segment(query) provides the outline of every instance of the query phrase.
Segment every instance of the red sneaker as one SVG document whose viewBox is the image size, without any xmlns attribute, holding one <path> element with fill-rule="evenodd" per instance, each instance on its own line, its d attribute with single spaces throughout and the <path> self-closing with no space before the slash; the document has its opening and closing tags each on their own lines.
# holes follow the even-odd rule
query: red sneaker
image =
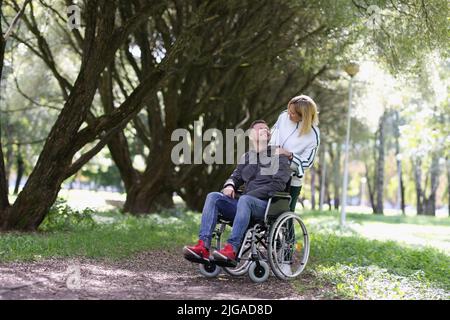
<svg viewBox="0 0 450 320">
<path fill-rule="evenodd" d="M 217 265 L 224 266 L 232 267 L 237 265 L 236 256 L 236 254 L 231 244 L 227 244 L 223 249 L 218 251 L 214 251 L 212 255 L 213 255 L 214 261 Z"/>
<path fill-rule="evenodd" d="M 184 257 L 188 260 L 192 262 L 203 263 L 209 263 L 209 250 L 205 247 L 204 242 L 203 240 L 199 240 L 196 246 L 185 246 L 183 249 Z"/>
</svg>

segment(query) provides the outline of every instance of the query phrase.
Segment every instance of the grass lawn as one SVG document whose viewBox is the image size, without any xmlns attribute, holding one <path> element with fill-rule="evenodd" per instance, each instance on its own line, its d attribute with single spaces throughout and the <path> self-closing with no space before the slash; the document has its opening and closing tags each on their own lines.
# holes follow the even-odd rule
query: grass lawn
<svg viewBox="0 0 450 320">
<path fill-rule="evenodd" d="M 196 214 L 186 214 L 181 218 L 172 217 L 167 215 L 154 215 L 140 218 L 121 214 L 116 211 L 97 213 L 94 220 L 102 222 L 86 226 L 75 226 L 61 230 L 54 230 L 45 232 L 21 234 L 17 233 L 0 234 L 0 262 L 13 261 L 31 261 L 54 257 L 78 257 L 101 258 L 108 260 L 122 259 L 144 250 L 170 248 L 183 245 L 188 241 L 193 241 L 197 232 L 198 220 Z"/>
<path fill-rule="evenodd" d="M 450 230 L 450 223 L 446 220 L 437 220 L 433 217 L 389 217 L 352 214 L 348 215 L 349 228 L 343 231 L 339 230 L 337 215 L 332 212 L 301 212 L 302 216 L 311 236 L 311 246 L 310 259 L 303 275 L 293 282 L 298 291 L 315 290 L 319 298 L 370 299 L 450 299 L 450 257 L 446 247 Z M 57 210 L 57 218 L 48 222 L 42 232 L 31 234 L 8 233 L 0 235 L 0 262 L 17 261 L 30 261 L 56 257 L 70 257 L 79 256 L 111 260 L 126 258 L 140 251 L 152 249 L 180 248 L 187 243 L 193 243 L 196 239 L 200 218 L 199 214 L 191 212 L 171 212 L 143 217 L 135 217 L 121 214 L 116 211 L 79 213 L 63 206 Z M 397 241 L 388 236 L 383 239 L 373 239 L 370 229 L 375 225 L 380 230 L 398 227 L 403 230 L 399 234 L 406 234 L 409 226 L 413 231 L 421 228 L 426 231 L 415 235 L 415 241 Z M 441 232 L 445 232 L 445 236 L 434 239 L 433 230 L 424 228 L 435 228 Z M 76 223 L 68 218 L 78 214 Z M 84 223 L 84 219 L 90 219 L 88 223 Z M 95 222 L 89 216 L 93 214 Z"/>
<path fill-rule="evenodd" d="M 332 288 L 323 294 L 331 298 L 392 299 L 450 299 L 450 279 L 450 222 L 448 218 L 387 216 L 360 214 L 347 214 L 347 228 L 341 230 L 339 224 L 339 213 L 334 211 L 328 212 L 308 211 L 300 213 L 311 234 L 311 249 L 309 265 L 304 272 L 316 280 L 314 286 Z M 303 290 L 301 278 L 296 283 L 299 290 Z"/>
</svg>

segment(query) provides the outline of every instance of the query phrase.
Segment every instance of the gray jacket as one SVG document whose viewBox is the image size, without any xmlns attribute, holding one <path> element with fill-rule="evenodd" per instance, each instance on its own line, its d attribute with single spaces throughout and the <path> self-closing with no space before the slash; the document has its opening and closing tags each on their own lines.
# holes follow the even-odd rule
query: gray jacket
<svg viewBox="0 0 450 320">
<path fill-rule="evenodd" d="M 253 196 L 263 200 L 270 198 L 274 193 L 284 191 L 291 177 L 290 161 L 287 156 L 281 155 L 274 155 L 272 156 L 274 149 L 269 149 L 258 153 L 251 150 L 243 155 L 238 165 L 225 183 L 223 187 L 231 185 L 237 191 L 243 184 L 245 187 L 243 194 Z"/>
</svg>

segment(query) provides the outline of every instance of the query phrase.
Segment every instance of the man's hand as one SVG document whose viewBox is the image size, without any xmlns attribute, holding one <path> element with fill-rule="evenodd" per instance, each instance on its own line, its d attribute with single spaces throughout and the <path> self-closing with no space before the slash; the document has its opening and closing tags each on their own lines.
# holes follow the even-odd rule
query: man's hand
<svg viewBox="0 0 450 320">
<path fill-rule="evenodd" d="M 232 186 L 229 186 L 225 187 L 222 191 L 223 194 L 231 198 L 234 198 L 235 196 L 235 192 L 233 187 Z"/>
</svg>

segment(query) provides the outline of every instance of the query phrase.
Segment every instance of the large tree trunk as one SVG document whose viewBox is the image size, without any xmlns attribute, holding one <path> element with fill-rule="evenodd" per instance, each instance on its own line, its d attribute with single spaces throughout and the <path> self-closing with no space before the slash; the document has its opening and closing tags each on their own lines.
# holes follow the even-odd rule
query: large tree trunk
<svg viewBox="0 0 450 320">
<path fill-rule="evenodd" d="M 422 165 L 421 159 L 417 158 L 419 159 L 413 159 L 413 169 L 415 185 L 416 197 L 416 201 L 417 215 L 419 215 L 423 214 L 423 199 L 422 178 L 422 172 L 421 163 Z"/>
<path fill-rule="evenodd" d="M 448 211 L 448 217 L 450 217 L 450 158 L 448 157 L 446 157 L 446 163 L 447 181 L 447 187 Z"/>
<path fill-rule="evenodd" d="M 334 209 L 337 210 L 339 209 L 340 201 L 340 188 L 341 182 L 340 177 L 340 172 L 341 172 L 340 168 L 341 152 L 339 144 L 337 147 L 336 156 L 334 153 L 332 145 L 329 149 L 329 153 L 332 164 L 333 172 L 333 180 L 334 202 Z"/>
<path fill-rule="evenodd" d="M 405 189 L 403 180 L 402 163 L 401 153 L 399 139 L 400 141 L 400 135 L 399 126 L 400 124 L 398 111 L 394 111 L 394 120 L 395 126 L 394 124 L 395 140 L 395 150 L 397 167 L 398 187 L 397 198 L 398 206 L 401 210 L 403 215 L 405 215 Z"/>
<path fill-rule="evenodd" d="M 326 192 L 327 198 L 326 196 L 328 206 L 328 210 L 331 211 L 332 209 L 331 198 L 329 182 L 329 179 L 327 179 L 326 188 Z"/>
<path fill-rule="evenodd" d="M 164 209 L 171 208 L 174 206 L 173 197 L 173 193 L 171 190 L 170 186 L 164 186 L 152 183 L 148 183 L 144 185 L 134 185 L 127 194 L 126 201 L 124 207 L 124 211 L 135 215 L 153 213 L 157 213 Z"/>
<path fill-rule="evenodd" d="M 385 135 L 384 131 L 385 129 L 385 125 L 386 113 L 383 113 L 379 123 L 378 136 L 378 146 L 377 144 L 378 156 L 376 166 L 376 186 L 375 184 L 376 192 L 376 201 L 375 214 L 383 214 L 384 186 L 384 175 L 385 153 Z"/>
<path fill-rule="evenodd" d="M 316 209 L 316 171 L 314 167 L 311 167 L 310 171 L 311 173 L 311 209 L 314 210 Z"/>
<path fill-rule="evenodd" d="M 319 210 L 322 211 L 323 209 L 323 205 L 325 200 L 326 180 L 327 180 L 326 167 L 327 163 L 326 162 L 326 144 L 324 144 L 321 152 L 320 163 L 320 188 L 319 199 Z"/>
<path fill-rule="evenodd" d="M 375 198 L 375 195 L 373 187 L 369 169 L 366 162 L 365 164 L 365 176 L 367 181 L 367 185 L 370 203 L 370 204 L 372 208 L 373 212 L 376 212 Z"/>
<path fill-rule="evenodd" d="M 171 145 L 167 144 L 167 149 L 159 154 L 159 159 L 155 159 L 138 180 L 133 183 L 127 192 L 127 195 L 124 207 L 124 211 L 133 214 L 140 214 L 157 212 L 164 208 L 172 208 L 174 205 L 172 197 L 174 186 L 171 185 L 172 179 L 172 164 L 170 156 L 171 149 Z"/>
<path fill-rule="evenodd" d="M 17 174 L 14 191 L 14 194 L 17 195 L 19 191 L 21 181 L 23 176 L 24 170 L 24 162 L 22 158 L 21 150 L 20 149 L 20 145 L 18 146 L 17 163 Z"/>
<path fill-rule="evenodd" d="M 178 181 L 177 192 L 180 196 L 185 201 L 188 208 L 201 212 L 207 194 L 214 191 L 220 191 L 224 183 L 234 169 L 234 165 L 230 165 L 226 166 L 222 165 L 213 165 L 212 170 L 208 170 L 208 166 L 191 165 L 184 168 L 180 175 L 177 177 L 176 181 Z"/>
<path fill-rule="evenodd" d="M 0 124 L 0 220 L 1 218 L 1 211 L 5 210 L 9 206 L 8 193 L 8 186 L 4 158 L 2 142 L 2 137 L 1 122 Z M 6 48 L 6 40 L 3 36 L 2 23 L 0 23 L 0 102 L 3 94 L 1 84 L 3 71 L 5 50 Z M 0 16 L 3 16 L 2 7 L 2 0 L 0 0 Z"/>
<path fill-rule="evenodd" d="M 432 156 L 432 160 L 429 174 L 430 176 L 430 191 L 429 195 L 424 198 L 424 215 L 430 215 L 434 216 L 436 211 L 436 194 L 439 183 L 439 176 L 440 172 L 439 167 L 439 156 L 436 152 Z"/>
<path fill-rule="evenodd" d="M 5 168 L 6 184 L 9 189 L 10 183 L 10 178 L 14 161 L 14 146 L 12 143 L 13 140 L 11 138 L 13 135 L 13 126 L 8 124 L 7 124 L 5 130 L 7 145 L 5 145 L 6 150 L 5 159 Z"/>
</svg>

